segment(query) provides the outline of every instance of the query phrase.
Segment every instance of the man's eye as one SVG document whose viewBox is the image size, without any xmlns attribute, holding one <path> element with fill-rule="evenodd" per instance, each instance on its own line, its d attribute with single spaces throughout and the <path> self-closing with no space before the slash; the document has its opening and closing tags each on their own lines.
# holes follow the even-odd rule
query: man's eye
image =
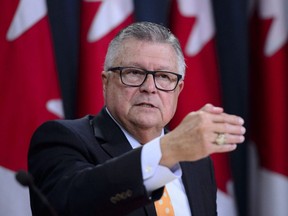
<svg viewBox="0 0 288 216">
<path fill-rule="evenodd" d="M 140 70 L 130 69 L 132 70 L 128 70 L 127 73 L 127 74 L 136 75 L 143 75 L 144 73 L 144 72 Z"/>
<path fill-rule="evenodd" d="M 161 74 L 161 78 L 166 79 L 170 79 L 168 75 L 164 74 Z"/>
<path fill-rule="evenodd" d="M 155 76 L 159 79 L 166 80 L 171 80 L 170 76 L 168 74 L 162 73 L 160 73 Z"/>
</svg>

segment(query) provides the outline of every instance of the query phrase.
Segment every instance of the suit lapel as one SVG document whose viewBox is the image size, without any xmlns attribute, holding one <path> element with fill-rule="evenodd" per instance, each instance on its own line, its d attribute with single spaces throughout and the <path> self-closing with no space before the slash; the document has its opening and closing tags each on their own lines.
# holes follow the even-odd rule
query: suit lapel
<svg viewBox="0 0 288 216">
<path fill-rule="evenodd" d="M 193 173 L 192 175 L 190 164 L 188 163 L 181 163 L 182 175 L 182 179 L 185 189 L 186 193 L 189 203 L 192 215 L 194 216 L 197 215 L 197 204 L 195 200 L 195 198 L 193 198 L 193 194 L 196 195 L 197 195 L 196 191 L 198 190 L 196 185 L 194 181 L 195 181 L 195 178 L 193 178 Z M 189 172 L 189 176 L 188 174 Z"/>
<path fill-rule="evenodd" d="M 104 150 L 113 158 L 123 154 L 131 150 L 132 150 L 132 148 L 121 129 L 120 128 L 111 117 L 110 117 L 105 108 L 103 108 L 98 116 L 93 119 L 92 120 L 92 124 L 94 132 L 95 137 L 99 140 L 99 142 Z"/>
<path fill-rule="evenodd" d="M 93 127 L 94 135 L 101 145 L 104 151 L 112 158 L 119 156 L 133 149 L 132 148 L 129 142 L 120 128 L 115 122 L 109 115 L 104 107 L 97 117 L 93 118 L 90 123 Z M 141 209 L 138 209 L 130 214 L 131 215 L 156 216 L 156 212 L 153 203 L 152 203 Z"/>
<path fill-rule="evenodd" d="M 182 172 L 183 172 L 182 178 L 185 189 L 190 206 L 191 211 L 193 216 L 216 215 L 216 193 L 217 187 L 216 189 L 215 181 L 213 175 L 213 168 L 211 163 L 211 159 L 209 157 L 193 162 L 185 162 L 181 163 Z"/>
</svg>

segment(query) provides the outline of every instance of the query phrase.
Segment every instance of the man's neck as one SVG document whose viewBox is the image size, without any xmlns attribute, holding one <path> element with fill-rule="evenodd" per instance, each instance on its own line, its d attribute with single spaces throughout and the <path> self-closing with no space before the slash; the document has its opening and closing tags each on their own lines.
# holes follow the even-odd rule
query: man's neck
<svg viewBox="0 0 288 216">
<path fill-rule="evenodd" d="M 136 140 L 138 142 L 142 145 L 149 142 L 154 139 L 160 136 L 164 135 L 164 130 L 163 128 L 159 129 L 151 128 L 148 129 L 144 128 L 140 128 L 136 126 L 136 125 L 130 128 L 126 128 L 121 125 L 112 115 L 106 107 L 106 110 L 109 115 L 115 122 L 120 128 L 124 133 L 126 137 L 129 136 Z"/>
</svg>

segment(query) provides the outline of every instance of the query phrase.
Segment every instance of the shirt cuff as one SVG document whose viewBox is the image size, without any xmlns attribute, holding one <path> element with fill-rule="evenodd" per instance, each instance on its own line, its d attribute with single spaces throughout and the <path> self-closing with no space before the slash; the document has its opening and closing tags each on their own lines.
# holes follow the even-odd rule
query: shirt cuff
<svg viewBox="0 0 288 216">
<path fill-rule="evenodd" d="M 177 164 L 171 169 L 168 168 L 159 164 L 162 156 L 160 144 L 160 137 L 157 138 L 144 145 L 141 154 L 141 162 L 143 178 L 144 184 L 149 194 L 153 191 L 162 187 L 166 184 L 182 176 L 182 172 L 181 168 L 179 164 Z"/>
</svg>

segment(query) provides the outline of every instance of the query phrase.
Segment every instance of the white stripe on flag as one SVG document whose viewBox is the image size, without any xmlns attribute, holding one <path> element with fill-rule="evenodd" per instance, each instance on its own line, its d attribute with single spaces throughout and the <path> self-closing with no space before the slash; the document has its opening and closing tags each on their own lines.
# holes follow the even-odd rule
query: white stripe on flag
<svg viewBox="0 0 288 216">
<path fill-rule="evenodd" d="M 217 191 L 217 212 L 219 216 L 229 215 L 230 216 L 235 216 L 237 215 L 236 208 L 237 210 L 234 198 L 236 196 L 234 195 L 233 182 L 230 180 L 229 180 L 226 185 L 227 185 L 227 193 L 224 192 L 219 189 Z"/>
<path fill-rule="evenodd" d="M 12 171 L 1 166 L 0 167 L 0 215 L 7 216 L 17 216 L 21 215 L 30 216 L 32 215 L 30 207 L 29 190 L 18 183 L 15 178 L 15 172 Z"/>
</svg>

